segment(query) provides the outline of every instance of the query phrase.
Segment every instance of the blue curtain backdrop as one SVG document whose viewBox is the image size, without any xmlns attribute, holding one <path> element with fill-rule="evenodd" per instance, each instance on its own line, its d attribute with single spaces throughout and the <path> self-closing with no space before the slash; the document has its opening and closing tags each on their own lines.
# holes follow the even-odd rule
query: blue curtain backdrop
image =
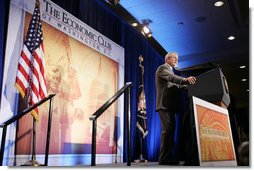
<svg viewBox="0 0 254 171">
<path fill-rule="evenodd" d="M 3 70 L 3 64 L 4 58 L 3 60 L 4 53 L 3 55 L 4 45 L 3 47 L 4 42 L 3 38 L 4 32 L 4 18 L 5 20 L 4 11 L 5 11 L 4 8 L 5 10 L 4 6 L 5 8 L 4 3 L 6 1 L 1 1 L 0 4 L 0 17 L 1 15 L 0 20 L 0 84 L 1 84 L 0 88 L 0 92 L 2 92 L 2 86 Z M 1 100 L 1 96 L 0 94 L 0 98 Z"/>
<path fill-rule="evenodd" d="M 147 106 L 147 124 L 149 133 L 146 139 L 144 148 L 144 157 L 150 161 L 157 161 L 158 159 L 160 143 L 160 123 L 158 115 L 155 111 L 155 72 L 158 66 L 164 62 L 164 57 L 159 54 L 150 44 L 142 34 L 138 32 L 124 21 L 119 18 L 116 14 L 107 8 L 103 0 L 78 0 L 72 1 L 52 0 L 57 4 L 93 28 L 106 36 L 121 46 L 125 48 L 125 82 L 132 82 L 133 84 L 131 91 L 131 115 L 132 113 L 131 122 L 131 159 L 133 160 L 139 158 L 137 139 L 136 119 L 137 107 L 137 103 L 139 72 L 139 62 L 138 58 L 141 54 L 144 58 L 144 82 Z M 7 25 L 6 23 L 9 6 L 8 7 L 9 1 L 1 1 L 0 8 L 0 49 L 1 61 L 0 65 L 1 73 L 0 80 L 2 84 L 4 53 L 5 38 Z M 179 114 L 177 118 L 177 131 L 181 133 L 181 119 L 184 114 Z M 124 145 L 124 155 L 126 152 L 126 138 L 125 136 Z M 177 144 L 181 144 L 179 142 L 179 137 L 176 137 Z M 178 145 L 177 149 L 181 149 L 180 145 Z M 176 155 L 178 153 L 176 149 Z M 124 159 L 126 161 L 125 156 Z"/>
<path fill-rule="evenodd" d="M 10 1 L 8 0 L 3 0 L 5 1 L 0 1 L 0 86 L 0 92 L 2 92 L 2 87 L 3 71 L 5 51 L 5 45 L 7 33 L 8 20 L 9 6 Z M 1 93 L 0 95 L 0 102 L 1 100 Z"/>
</svg>

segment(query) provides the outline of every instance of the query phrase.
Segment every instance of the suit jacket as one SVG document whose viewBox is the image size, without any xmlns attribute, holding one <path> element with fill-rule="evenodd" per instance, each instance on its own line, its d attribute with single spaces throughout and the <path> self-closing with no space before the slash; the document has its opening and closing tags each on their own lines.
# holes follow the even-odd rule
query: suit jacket
<svg viewBox="0 0 254 171">
<path fill-rule="evenodd" d="M 156 71 L 156 111 L 162 109 L 174 112 L 178 111 L 179 107 L 179 89 L 182 88 L 186 88 L 186 85 L 184 85 L 184 78 L 176 75 L 174 73 L 168 64 L 164 63 L 166 64 L 160 65 Z"/>
</svg>

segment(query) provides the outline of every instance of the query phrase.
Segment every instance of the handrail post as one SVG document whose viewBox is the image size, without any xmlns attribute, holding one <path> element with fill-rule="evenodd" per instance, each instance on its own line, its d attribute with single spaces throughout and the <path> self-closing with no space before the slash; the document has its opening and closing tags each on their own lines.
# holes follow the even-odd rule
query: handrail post
<svg viewBox="0 0 254 171">
<path fill-rule="evenodd" d="M 92 132 L 92 152 L 91 156 L 92 154 L 91 159 L 92 159 L 91 162 L 91 166 L 95 166 L 96 156 L 96 133 L 97 129 L 96 131 L 97 126 L 97 122 L 96 118 L 93 119 Z"/>
<path fill-rule="evenodd" d="M 50 141 L 51 127 L 52 119 L 53 103 L 53 97 L 50 98 L 49 111 L 48 121 L 47 136 L 46 144 L 45 159 L 44 166 L 47 166 L 48 165 L 48 161 L 49 147 Z"/>
<path fill-rule="evenodd" d="M 0 154 L 0 161 L 1 167 L 3 165 L 3 161 L 4 153 L 5 144 L 6 136 L 7 126 L 3 126 L 2 137 L 1 145 Z"/>
<path fill-rule="evenodd" d="M 96 158 L 96 136 L 97 122 L 97 118 L 100 117 L 103 112 L 112 104 L 117 100 L 119 96 L 123 94 L 124 92 L 128 91 L 127 102 L 129 105 L 130 103 L 130 87 L 132 84 L 133 83 L 130 82 L 126 83 L 124 87 L 123 87 L 105 103 L 91 116 L 88 118 L 93 121 L 92 130 L 92 141 L 91 162 L 91 166 L 95 166 Z M 131 106 L 127 105 L 128 106 L 128 110 L 129 116 L 130 118 L 130 107 Z M 129 121 L 127 121 L 127 127 L 131 127 L 129 125 Z M 130 139 L 128 131 L 127 130 L 128 138 L 129 136 L 128 141 L 130 141 Z M 130 165 L 130 159 L 128 159 L 128 165 Z M 130 145 L 128 145 L 128 150 L 129 149 Z M 130 155 L 127 153 L 129 158 Z M 129 130 L 129 129 L 130 128 L 126 129 Z"/>
<path fill-rule="evenodd" d="M 4 152 L 6 136 L 7 126 L 15 121 L 16 121 L 31 111 L 45 102 L 50 99 L 51 100 L 55 95 L 56 94 L 52 94 L 47 97 L 43 99 L 26 109 L 22 112 L 19 114 L 14 116 L 5 122 L 1 125 L 0 126 L 1 127 L 3 128 L 2 137 L 1 147 L 0 152 L 0 166 L 2 166 L 3 162 Z M 36 160 L 35 155 L 35 147 L 33 144 L 32 164 L 34 165 Z M 33 135 L 35 131 L 35 124 L 33 124 Z M 33 143 L 34 144 L 36 144 L 34 140 L 35 140 L 34 138 Z"/>
<path fill-rule="evenodd" d="M 131 117 L 130 106 L 130 87 L 128 87 L 127 92 L 127 108 L 128 112 L 127 121 L 127 140 L 128 138 L 127 143 L 127 151 L 128 155 L 127 160 L 127 166 L 131 166 L 130 151 L 130 121 Z"/>
</svg>

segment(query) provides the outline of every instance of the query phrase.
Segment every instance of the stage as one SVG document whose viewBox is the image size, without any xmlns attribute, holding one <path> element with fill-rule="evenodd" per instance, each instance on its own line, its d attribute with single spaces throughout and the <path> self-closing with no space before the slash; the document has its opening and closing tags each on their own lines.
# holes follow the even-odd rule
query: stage
<svg viewBox="0 0 254 171">
<path fill-rule="evenodd" d="M 87 167 L 110 167 L 108 168 L 113 167 L 161 167 L 159 168 L 164 167 L 177 167 L 181 166 L 180 167 L 184 166 L 184 162 L 182 161 L 180 161 L 179 165 L 159 165 L 158 162 L 143 162 L 137 163 L 133 162 L 132 161 L 131 166 L 127 166 L 127 163 L 120 163 L 104 164 L 96 164 L 96 166 L 84 166 Z"/>
</svg>

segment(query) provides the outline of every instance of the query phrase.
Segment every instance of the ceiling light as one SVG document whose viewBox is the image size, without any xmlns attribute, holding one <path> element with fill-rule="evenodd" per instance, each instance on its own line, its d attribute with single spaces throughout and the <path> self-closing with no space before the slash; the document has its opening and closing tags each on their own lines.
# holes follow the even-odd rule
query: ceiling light
<svg viewBox="0 0 254 171">
<path fill-rule="evenodd" d="M 223 5 L 225 3 L 222 1 L 218 1 L 216 2 L 215 2 L 214 6 L 219 7 Z"/>
<path fill-rule="evenodd" d="M 236 38 L 234 36 L 230 36 L 229 35 L 228 40 L 234 40 Z"/>
<path fill-rule="evenodd" d="M 240 80 L 244 82 L 248 80 L 246 79 L 242 79 L 243 80 Z"/>
<path fill-rule="evenodd" d="M 134 27 L 138 26 L 138 23 L 137 22 L 133 22 L 131 25 Z"/>
<path fill-rule="evenodd" d="M 238 67 L 242 69 L 247 67 L 244 65 L 243 64 L 242 66 Z"/>
</svg>

